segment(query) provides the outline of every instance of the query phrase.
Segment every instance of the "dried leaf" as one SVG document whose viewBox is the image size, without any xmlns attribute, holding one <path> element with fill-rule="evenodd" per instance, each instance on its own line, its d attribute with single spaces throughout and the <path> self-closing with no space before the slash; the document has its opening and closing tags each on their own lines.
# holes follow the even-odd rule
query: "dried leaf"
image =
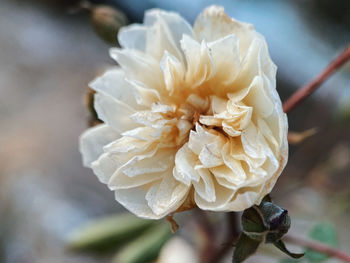
<svg viewBox="0 0 350 263">
<path fill-rule="evenodd" d="M 174 215 L 172 214 L 168 216 L 167 215 L 166 220 L 170 223 L 172 232 L 174 233 L 178 230 L 179 226 L 176 221 L 175 222 Z"/>
<path fill-rule="evenodd" d="M 318 132 L 318 128 L 316 127 L 309 129 L 302 132 L 297 132 L 289 131 L 288 136 L 288 142 L 293 145 L 298 144 L 302 142 L 306 139 L 314 135 Z"/>
</svg>

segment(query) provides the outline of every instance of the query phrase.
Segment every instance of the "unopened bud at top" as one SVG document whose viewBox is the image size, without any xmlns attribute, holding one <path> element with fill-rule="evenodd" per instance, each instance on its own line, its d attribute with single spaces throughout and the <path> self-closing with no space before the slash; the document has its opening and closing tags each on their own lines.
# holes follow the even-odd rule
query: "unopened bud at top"
<svg viewBox="0 0 350 263">
<path fill-rule="evenodd" d="M 109 44 L 114 46 L 118 45 L 117 35 L 120 28 L 128 24 L 128 20 L 125 14 L 119 10 L 115 8 L 109 6 L 103 5 L 98 5 L 91 8 L 91 21 L 94 28 L 99 37 Z"/>
</svg>

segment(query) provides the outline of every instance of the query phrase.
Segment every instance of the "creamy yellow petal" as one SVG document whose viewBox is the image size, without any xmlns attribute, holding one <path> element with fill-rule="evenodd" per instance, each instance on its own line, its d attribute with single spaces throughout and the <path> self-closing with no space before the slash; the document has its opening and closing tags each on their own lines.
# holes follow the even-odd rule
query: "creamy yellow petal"
<svg viewBox="0 0 350 263">
<path fill-rule="evenodd" d="M 96 93 L 94 97 L 94 106 L 99 118 L 104 121 L 107 125 L 116 131 L 120 133 L 134 128 L 139 126 L 131 120 L 130 116 L 135 113 L 135 110 L 126 104 L 120 101 L 116 100 L 110 96 L 102 93 Z"/>
<path fill-rule="evenodd" d="M 90 167 L 90 166 L 93 161 L 97 160 L 99 156 L 103 153 L 103 147 L 108 144 L 116 140 L 120 137 L 120 134 L 112 129 L 108 125 L 103 124 L 96 126 L 85 131 L 80 137 L 79 144 L 79 148 L 83 158 L 83 163 L 86 167 Z"/>
</svg>

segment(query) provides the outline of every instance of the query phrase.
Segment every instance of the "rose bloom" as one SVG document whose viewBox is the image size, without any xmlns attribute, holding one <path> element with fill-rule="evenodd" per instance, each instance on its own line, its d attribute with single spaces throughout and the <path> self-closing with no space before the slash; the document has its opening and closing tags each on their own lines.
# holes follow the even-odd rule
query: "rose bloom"
<svg viewBox="0 0 350 263">
<path fill-rule="evenodd" d="M 204 210 L 219 211 L 241 211 L 261 202 L 262 198 L 272 190 L 287 161 L 288 152 L 287 135 L 288 125 L 276 87 L 276 67 L 269 57 L 267 46 L 263 36 L 256 32 L 252 25 L 237 21 L 227 16 L 222 7 L 210 6 L 201 13 L 192 27 L 177 14 L 156 9 L 146 12 L 143 24 L 134 24 L 121 29 L 118 36 L 121 48 L 112 48 L 110 53 L 120 66 L 109 70 L 89 85 L 96 91 L 94 99 L 98 117 L 105 123 L 89 129 L 81 135 L 80 146 L 84 164 L 92 169 L 102 183 L 107 184 L 110 190 L 114 191 L 116 200 L 139 217 L 154 219 L 159 219 L 173 212 L 196 206 Z"/>
</svg>

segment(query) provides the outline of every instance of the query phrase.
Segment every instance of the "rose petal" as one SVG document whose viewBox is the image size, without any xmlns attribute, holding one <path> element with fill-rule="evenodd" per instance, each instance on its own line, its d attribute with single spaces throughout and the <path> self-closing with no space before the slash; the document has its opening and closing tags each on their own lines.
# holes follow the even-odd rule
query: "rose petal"
<svg viewBox="0 0 350 263">
<path fill-rule="evenodd" d="M 149 88 L 155 89 L 161 93 L 164 91 L 163 84 L 164 82 L 161 70 L 158 61 L 151 56 L 135 50 L 112 48 L 110 52 L 111 57 L 117 61 L 120 65 L 124 71 L 127 79 L 133 79 L 138 81 L 142 83 Z"/>
<path fill-rule="evenodd" d="M 216 192 L 215 190 L 216 195 L 215 197 L 215 201 L 209 201 L 204 198 L 198 193 L 196 192 L 194 196 L 194 199 L 199 208 L 204 210 L 219 211 L 226 211 L 226 206 L 230 200 L 231 200 L 235 193 L 232 189 L 229 189 L 221 186 L 214 181 L 213 183 L 215 187 Z M 227 211 L 229 211 L 228 208 Z"/>
<path fill-rule="evenodd" d="M 204 40 L 210 42 L 224 37 L 232 34 L 236 35 L 239 40 L 239 45 L 241 57 L 244 55 L 250 43 L 254 37 L 256 37 L 257 33 L 254 29 L 253 25 L 241 22 L 227 16 L 228 15 L 224 12 L 224 8 L 219 6 L 210 6 L 203 11 L 197 18 L 194 25 L 194 31 L 196 36 L 199 41 Z"/>
<path fill-rule="evenodd" d="M 116 100 L 109 96 L 101 93 L 96 93 L 94 97 L 94 106 L 97 113 L 98 117 L 102 120 L 109 126 L 116 131 L 120 133 L 137 127 L 137 124 L 132 121 L 130 116 L 136 111 L 126 104 L 120 101 Z"/>
<path fill-rule="evenodd" d="M 139 217 L 147 219 L 159 219 L 165 216 L 163 214 L 157 216 L 151 209 L 148 205 L 146 198 L 147 193 L 153 184 L 151 182 L 150 184 L 142 185 L 143 186 L 127 189 L 119 189 L 115 190 L 115 199 L 122 205 L 131 212 L 135 214 Z"/>
<path fill-rule="evenodd" d="M 225 97 L 226 93 L 224 88 L 224 84 L 228 83 L 232 83 L 236 77 L 239 71 L 240 64 L 239 41 L 235 35 L 228 35 L 208 43 L 208 46 L 211 51 L 211 54 L 215 70 L 215 74 L 210 82 L 215 83 L 215 92 Z M 219 89 L 222 85 L 221 93 Z"/>
<path fill-rule="evenodd" d="M 170 213 L 178 209 L 185 200 L 189 191 L 190 187 L 185 185 L 174 179 L 172 169 L 171 169 L 164 173 L 162 181 L 158 184 L 154 184 L 147 193 L 146 198 L 148 205 L 156 215 L 165 215 Z"/>
<path fill-rule="evenodd" d="M 133 87 L 129 83 L 125 81 L 125 74 L 121 69 L 117 68 L 113 68 L 113 69 L 106 71 L 102 76 L 97 78 L 88 85 L 97 92 L 105 94 L 110 96 L 116 100 L 120 101 L 127 104 L 134 109 L 140 109 L 140 106 L 136 102 L 134 95 L 135 92 Z"/>
<path fill-rule="evenodd" d="M 166 50 L 177 57 L 178 60 L 183 61 L 183 55 L 179 44 L 181 39 L 184 35 L 192 36 L 193 34 L 192 29 L 188 22 L 176 13 L 162 10 L 158 9 L 151 9 L 145 13 L 144 24 L 148 26 L 152 31 L 148 33 L 147 40 L 147 49 L 148 53 L 153 54 L 159 61 L 163 55 L 164 51 Z"/>
<path fill-rule="evenodd" d="M 181 40 L 181 46 L 185 56 L 187 64 L 186 81 L 187 85 L 193 89 L 197 87 L 202 84 L 213 76 L 214 71 L 214 67 L 212 59 L 209 48 L 206 42 L 199 43 L 195 40 L 186 35 L 185 34 Z"/>
<path fill-rule="evenodd" d="M 189 186 L 192 181 L 194 181 L 198 182 L 200 178 L 199 172 L 194 169 L 194 168 L 196 164 L 198 161 L 198 157 L 189 149 L 188 144 L 189 143 L 185 143 L 176 153 L 175 160 L 176 174 L 173 175 L 177 177 L 175 178 L 180 181 Z"/>
<path fill-rule="evenodd" d="M 197 194 L 202 198 L 208 202 L 215 202 L 216 198 L 216 194 L 214 182 L 212 176 L 212 175 L 208 169 L 204 168 L 199 168 L 197 170 L 200 176 L 200 180 L 197 182 L 194 181 L 193 184 L 196 194 Z"/>
<path fill-rule="evenodd" d="M 100 181 L 101 182 L 107 184 L 113 174 L 118 168 L 121 164 L 120 160 L 117 159 L 115 155 L 108 153 L 104 153 L 95 161 L 91 164 L 91 167 L 97 176 Z"/>
<path fill-rule="evenodd" d="M 118 173 L 123 173 L 129 177 L 133 177 L 144 174 L 151 173 L 163 172 L 173 167 L 174 163 L 174 149 L 157 149 L 159 150 L 147 152 L 143 155 L 137 155 L 124 164 L 119 168 Z"/>
<path fill-rule="evenodd" d="M 185 74 L 184 70 L 183 65 L 176 57 L 171 54 L 166 50 L 161 60 L 160 65 L 164 75 L 164 77 L 166 88 L 169 92 L 169 95 L 172 95 L 175 91 L 177 89 L 180 87 L 184 78 L 184 74 Z"/>
<path fill-rule="evenodd" d="M 110 181 L 109 185 L 111 190 L 129 189 L 145 185 L 151 183 L 153 183 L 158 180 L 161 180 L 163 173 L 151 173 L 143 174 L 132 177 L 130 177 L 124 173 L 120 172 L 118 172 L 118 174 L 113 175 L 113 179 L 112 180 L 113 182 Z"/>
<path fill-rule="evenodd" d="M 118 41 L 120 45 L 124 48 L 140 50 L 140 51 L 145 52 L 146 50 L 146 40 L 148 28 L 142 25 L 136 24 L 131 24 L 133 25 L 126 26 L 121 28 L 118 33 Z"/>
<path fill-rule="evenodd" d="M 103 153 L 103 147 L 113 141 L 117 140 L 120 136 L 120 134 L 112 129 L 108 126 L 104 124 L 96 126 L 85 131 L 80 137 L 80 151 L 82 155 L 83 161 L 84 166 L 89 167 L 93 161 L 97 160 L 99 156 Z"/>
<path fill-rule="evenodd" d="M 189 138 L 189 142 L 188 146 L 195 154 L 199 155 L 205 145 L 208 144 L 212 143 L 217 140 L 219 136 L 223 136 L 218 133 L 213 131 L 214 130 L 207 130 L 197 123 L 196 124 L 196 131 L 191 130 Z"/>
</svg>

